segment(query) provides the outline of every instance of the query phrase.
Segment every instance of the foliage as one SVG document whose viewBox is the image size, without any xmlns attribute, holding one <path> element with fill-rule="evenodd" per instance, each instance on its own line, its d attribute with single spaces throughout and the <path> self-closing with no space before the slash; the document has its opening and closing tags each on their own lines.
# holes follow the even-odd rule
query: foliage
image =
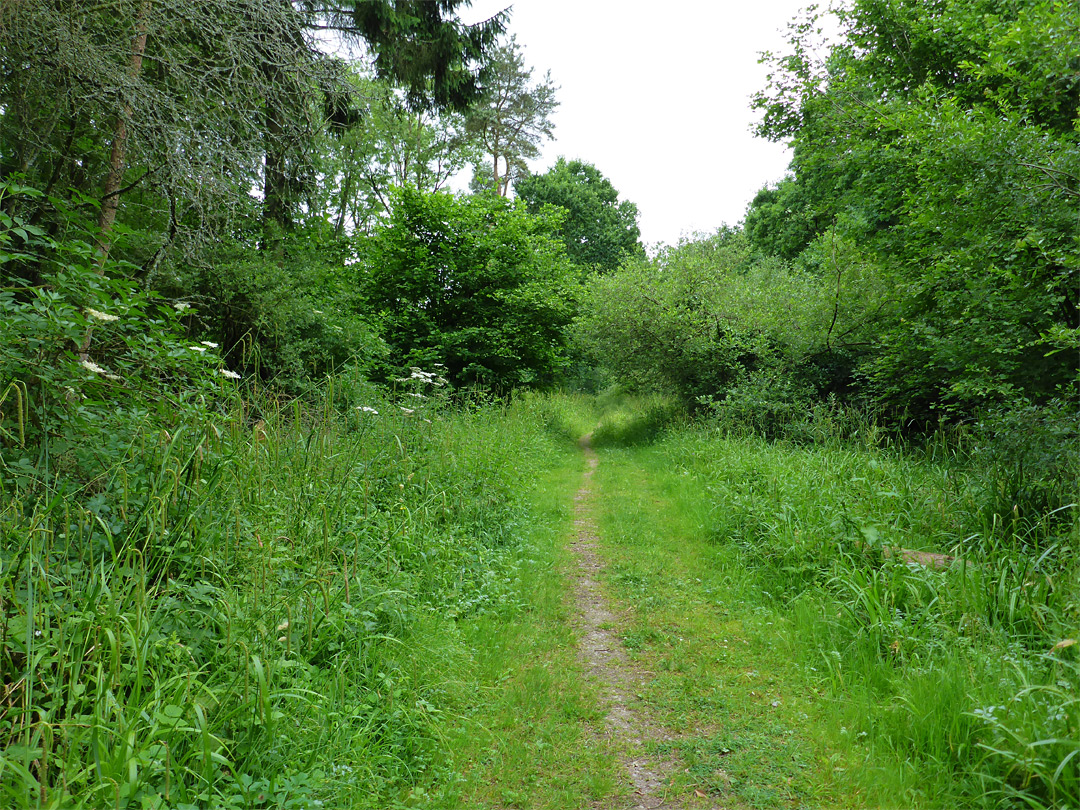
<svg viewBox="0 0 1080 810">
<path fill-rule="evenodd" d="M 184 322 L 190 331 L 221 345 L 221 355 L 232 370 L 270 382 L 288 393 L 299 393 L 347 366 L 370 370 L 386 353 L 354 285 L 341 268 L 355 259 L 350 241 L 309 228 L 293 232 L 280 241 L 276 257 L 251 247 L 227 243 L 206 258 L 206 263 L 192 264 L 160 282 L 161 291 L 185 306 Z"/>
<path fill-rule="evenodd" d="M 767 186 L 759 191 L 750 204 L 743 222 L 747 237 L 753 248 L 765 254 L 792 260 L 798 257 L 827 226 L 828 219 L 816 214 L 805 196 L 805 186 L 788 176 L 772 187 Z"/>
<path fill-rule="evenodd" d="M 490 174 L 477 163 L 473 183 L 473 191 L 490 190 L 501 196 L 507 196 L 510 185 L 515 179 L 527 173 L 526 160 L 539 157 L 539 145 L 543 139 L 551 139 L 553 127 L 550 117 L 558 106 L 555 96 L 556 89 L 547 73 L 542 82 L 531 85 L 532 69 L 525 66 L 522 50 L 512 35 L 508 43 L 497 50 L 493 62 L 493 76 L 479 100 L 466 114 L 466 127 L 490 159 Z"/>
<path fill-rule="evenodd" d="M 835 760 L 852 765 L 838 777 L 880 802 L 933 807 L 1058 807 L 1075 805 L 1079 674 L 1076 664 L 1078 605 L 1075 547 L 1080 538 L 1076 506 L 1036 521 L 987 518 L 988 481 L 997 473 L 964 448 L 963 437 L 941 435 L 933 447 L 909 448 L 838 437 L 809 448 L 742 437 L 702 424 L 667 434 L 662 443 L 634 451 L 657 492 L 676 493 L 695 535 L 709 536 L 713 550 L 690 575 L 721 589 L 729 627 L 756 628 L 757 642 L 798 662 L 803 672 L 786 689 L 823 694 L 821 729 L 836 745 Z M 956 561 L 928 565 L 909 562 L 900 551 L 906 549 L 956 554 Z M 671 545 L 656 538 L 651 547 Z"/>
<path fill-rule="evenodd" d="M 469 6 L 470 0 L 441 0 L 437 4 L 419 0 L 350 0 L 330 15 L 339 30 L 359 36 L 369 45 L 374 55 L 374 67 L 379 78 L 405 88 L 407 102 L 412 110 L 437 108 L 463 110 L 469 108 L 494 80 L 490 73 L 492 67 L 489 62 L 498 37 L 503 33 L 508 15 L 504 10 L 484 22 L 469 26 L 462 24 L 455 13 L 459 5 Z"/>
<path fill-rule="evenodd" d="M 527 203 L 530 211 L 537 214 L 543 205 L 554 205 L 566 210 L 567 214 L 560 231 L 569 257 L 578 264 L 604 272 L 614 270 L 626 257 L 643 253 L 637 221 L 638 212 L 635 203 L 618 200 L 618 193 L 612 185 L 593 165 L 579 160 L 567 161 L 560 156 L 554 167 L 544 174 L 520 177 L 515 184 L 515 194 Z"/>
<path fill-rule="evenodd" d="M 703 398 L 720 401 L 744 384 L 757 385 L 753 380 L 792 376 L 791 386 L 810 393 L 842 391 L 850 382 L 852 360 L 863 340 L 870 312 L 880 306 L 881 274 L 855 246 L 832 238 L 822 242 L 815 255 L 823 266 L 794 266 L 775 258 L 753 254 L 743 232 L 723 230 L 712 236 L 686 240 L 659 253 L 655 260 L 628 261 L 614 273 L 591 279 L 575 330 L 577 338 L 609 371 L 639 387 L 671 392 L 692 406 Z"/>
<path fill-rule="evenodd" d="M 321 140 L 321 181 L 310 217 L 333 222 L 336 235 L 366 231 L 388 210 L 391 188 L 405 185 L 426 192 L 440 191 L 451 177 L 476 160 L 476 148 L 465 132 L 463 114 L 452 110 L 410 110 L 392 85 L 355 74 L 350 77 L 357 106 L 349 120 L 331 124 Z"/>
<path fill-rule="evenodd" d="M 275 228 L 287 228 L 302 214 L 318 180 L 316 146 L 327 122 L 349 120 L 351 89 L 346 66 L 319 49 L 317 38 L 325 28 L 369 44 L 377 76 L 403 84 L 410 108 L 463 108 L 476 97 L 486 77 L 485 64 L 506 21 L 503 14 L 477 26 L 463 26 L 454 14 L 460 0 L 437 3 L 357 2 L 333 7 L 262 0 L 241 4 L 226 2 L 56 4 L 35 0 L 2 7 L 0 57 L 0 170 L 5 178 L 17 173 L 45 192 L 27 217 L 56 236 L 66 217 L 49 195 L 70 207 L 93 207 L 98 213 L 98 247 L 107 253 L 114 225 L 144 231 L 149 238 L 140 253 L 123 255 L 150 274 L 179 247 L 187 259 L 208 236 L 227 234 L 258 205 L 270 229 L 264 241 L 273 242 Z M 252 188 L 262 189 L 261 202 L 251 199 Z"/>
<path fill-rule="evenodd" d="M 565 360 L 563 328 L 572 318 L 575 296 L 571 266 L 555 234 L 559 223 L 549 213 L 533 217 L 522 206 L 491 195 L 460 197 L 403 190 L 397 195 L 389 221 L 377 230 L 366 247 L 360 279 L 368 305 L 379 313 L 383 337 L 391 349 L 391 356 L 406 366 L 432 367 L 441 363 L 448 378 L 456 385 L 478 383 L 497 390 L 550 384 Z"/>
<path fill-rule="evenodd" d="M 199 430 L 214 423 L 217 404 L 231 399 L 233 372 L 222 368 L 215 343 L 188 340 L 182 321 L 182 311 L 117 275 L 115 263 L 99 264 L 99 256 L 89 241 L 58 243 L 17 217 L 2 216 L 0 275 L 5 284 L 0 293 L 0 400 L 0 454 L 6 486 L 30 487 L 21 497 L 46 499 L 94 496 L 97 517 L 114 527 L 118 512 L 107 496 L 122 484 L 110 471 L 118 459 L 134 454 L 138 436 L 173 432 L 182 424 Z M 124 503 L 134 515 L 150 506 L 141 493 Z M 42 283 L 32 285 L 20 275 L 31 264 L 42 275 Z M 5 190 L 12 196 L 36 196 L 32 189 L 8 185 Z M 142 463 L 132 459 L 133 471 Z"/>
<path fill-rule="evenodd" d="M 484 617 L 513 617 L 525 608 L 521 586 L 540 552 L 526 546 L 551 518 L 526 511 L 528 483 L 552 450 L 530 403 L 447 410 L 439 399 L 390 398 L 365 383 L 337 379 L 308 401 L 279 402 L 272 392 L 250 387 L 208 423 L 181 409 L 167 434 L 152 419 L 132 424 L 128 441 L 99 466 L 93 489 L 64 490 L 52 464 L 5 466 L 0 514 L 0 670 L 6 687 L 0 724 L 0 800 L 5 807 L 248 807 L 389 806 L 408 791 L 456 784 L 444 775 L 447 726 L 490 702 L 478 681 L 463 634 Z M 252 426 L 247 413 L 264 416 Z"/>
<path fill-rule="evenodd" d="M 95 205 L 103 211 L 120 201 L 119 223 L 138 226 L 149 215 L 161 223 L 150 252 L 139 263 L 151 261 L 165 244 L 201 239 L 210 225 L 221 226 L 222 213 L 244 202 L 252 185 L 261 185 L 262 163 L 268 147 L 284 161 L 281 170 L 299 182 L 308 164 L 300 134 L 313 126 L 313 102 L 330 79 L 303 28 L 304 19 L 291 3 L 257 2 L 240 6 L 227 2 L 162 4 L 145 2 L 116 5 L 54 4 L 36 1 L 4 6 L 2 53 L 0 152 L 5 177 L 13 172 L 25 175 L 30 184 L 81 205 Z M 41 225 L 61 219 L 47 196 L 40 198 L 30 219 Z M 268 104 L 283 112 L 275 131 L 264 131 L 264 107 Z M 140 202 L 129 209 L 123 204 L 132 190 Z M 145 52 L 132 45 L 142 33 Z M 109 181 L 123 178 L 114 190 Z"/>
<path fill-rule="evenodd" d="M 759 131 L 768 138 L 790 140 L 794 149 L 793 177 L 759 195 L 747 216 L 747 230 L 758 249 L 792 258 L 831 228 L 866 251 L 886 272 L 897 305 L 884 312 L 862 367 L 869 393 L 897 417 L 925 425 L 942 415 L 959 416 L 1021 396 L 1040 404 L 1059 394 L 1074 399 L 1078 364 L 1071 336 L 1080 324 L 1076 287 L 1080 247 L 1076 235 L 1080 149 L 1076 125 L 1080 85 L 1075 57 L 1080 19 L 1074 2 L 990 0 L 973 3 L 860 0 L 835 11 L 842 37 L 827 46 L 816 41 L 820 19 L 812 14 L 792 25 L 789 53 L 764 56 L 771 70 L 769 87 L 754 100 L 763 117 Z"/>
</svg>

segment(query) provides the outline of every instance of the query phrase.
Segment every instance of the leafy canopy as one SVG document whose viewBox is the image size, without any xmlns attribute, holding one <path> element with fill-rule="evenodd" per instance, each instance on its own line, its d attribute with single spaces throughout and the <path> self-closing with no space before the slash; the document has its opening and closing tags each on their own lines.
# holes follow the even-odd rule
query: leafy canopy
<svg viewBox="0 0 1080 810">
<path fill-rule="evenodd" d="M 915 2 L 911 0 L 857 0 L 836 11 L 843 37 L 826 48 L 816 40 L 819 20 L 814 13 L 792 26 L 789 53 L 764 57 L 771 70 L 769 85 L 754 101 L 763 114 L 760 134 L 793 144 L 792 178 L 758 196 L 746 218 L 747 231 L 758 250 L 789 258 L 807 259 L 814 242 L 834 233 L 864 246 L 890 284 L 895 305 L 883 309 L 861 370 L 873 396 L 895 411 L 926 422 L 1021 398 L 1043 403 L 1070 390 L 1076 396 L 1080 318 L 1080 241 L 1077 236 L 1080 196 L 1080 5 L 1052 0 L 998 0 Z"/>
<path fill-rule="evenodd" d="M 557 236 L 558 220 L 553 214 L 530 215 L 523 206 L 493 195 L 455 196 L 445 193 L 427 194 L 403 188 L 395 195 L 390 216 L 369 241 L 361 282 L 370 306 L 382 318 L 383 334 L 393 357 L 403 365 L 430 369 L 438 362 L 446 367 L 446 376 L 457 385 L 479 383 L 499 390 L 551 383 L 565 360 L 563 328 L 573 316 L 575 288 L 572 267 Z"/>
<path fill-rule="evenodd" d="M 519 178 L 515 187 L 517 196 L 526 202 L 531 212 L 538 213 L 544 205 L 555 205 L 567 212 L 561 231 L 568 255 L 578 264 L 596 268 L 602 272 L 615 269 L 626 256 L 643 254 L 637 221 L 638 211 L 636 204 L 626 200 L 620 201 L 618 193 L 610 181 L 594 165 L 578 160 L 569 161 L 561 157 L 547 173 Z"/>
</svg>

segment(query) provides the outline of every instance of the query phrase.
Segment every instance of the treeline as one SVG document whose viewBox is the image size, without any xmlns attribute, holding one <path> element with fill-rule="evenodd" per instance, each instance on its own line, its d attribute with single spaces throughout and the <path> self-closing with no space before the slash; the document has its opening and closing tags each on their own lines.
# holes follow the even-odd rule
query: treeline
<svg viewBox="0 0 1080 810">
<path fill-rule="evenodd" d="M 762 115 L 758 134 L 793 145 L 790 175 L 756 195 L 742 225 L 663 249 L 654 260 L 631 262 L 592 283 L 575 334 L 605 368 L 631 383 L 673 392 L 692 407 L 710 409 L 772 435 L 804 433 L 834 405 L 867 409 L 890 428 L 909 437 L 960 425 L 1001 449 L 997 460 L 1013 468 L 1002 505 L 1038 514 L 1076 500 L 1080 351 L 1080 60 L 1080 11 L 1075 3 L 992 0 L 966 4 L 855 1 L 836 10 L 832 43 L 822 39 L 823 10 L 791 23 L 788 52 L 764 55 L 771 79 L 753 102 Z M 1050 480 L 1059 480 L 1060 499 L 1043 497 Z"/>
</svg>

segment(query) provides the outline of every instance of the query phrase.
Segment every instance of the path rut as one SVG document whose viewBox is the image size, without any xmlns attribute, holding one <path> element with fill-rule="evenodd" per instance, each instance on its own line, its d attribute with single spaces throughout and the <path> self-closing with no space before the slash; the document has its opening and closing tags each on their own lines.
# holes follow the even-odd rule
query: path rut
<svg viewBox="0 0 1080 810">
<path fill-rule="evenodd" d="M 591 677 L 600 688 L 606 710 L 603 732 L 617 742 L 617 749 L 625 753 L 619 758 L 634 789 L 630 804 L 598 805 L 597 810 L 629 807 L 635 810 L 670 810 L 691 806 L 702 809 L 707 806 L 695 797 L 670 796 L 669 782 L 679 762 L 652 757 L 645 751 L 650 742 L 671 741 L 675 736 L 651 719 L 635 693 L 650 680 L 653 674 L 635 665 L 623 652 L 618 629 L 626 619 L 615 614 L 606 602 L 598 581 L 603 565 L 598 553 L 595 495 L 592 488 L 592 479 L 599 461 L 590 444 L 590 435 L 585 435 L 580 441 L 587 463 L 582 485 L 575 496 L 574 515 L 574 536 L 570 545 L 578 563 L 574 576 L 574 591 L 579 637 L 579 654 Z"/>
</svg>

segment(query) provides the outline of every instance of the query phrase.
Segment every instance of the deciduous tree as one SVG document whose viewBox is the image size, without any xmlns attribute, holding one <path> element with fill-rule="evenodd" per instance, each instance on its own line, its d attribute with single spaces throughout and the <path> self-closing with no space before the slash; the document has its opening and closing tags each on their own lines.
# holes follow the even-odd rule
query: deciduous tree
<svg viewBox="0 0 1080 810">
<path fill-rule="evenodd" d="M 396 194 L 389 220 L 376 231 L 363 266 L 362 285 L 372 308 L 381 314 L 385 339 L 397 361 L 431 370 L 436 362 L 445 365 L 448 377 L 457 384 L 480 383 L 502 391 L 520 385 L 550 384 L 565 360 L 563 329 L 572 316 L 576 286 L 572 267 L 556 234 L 558 223 L 550 212 L 534 217 L 523 206 L 492 195 L 456 196 L 445 193 L 425 194 L 406 188 Z"/>
<path fill-rule="evenodd" d="M 515 185 L 516 195 L 527 202 L 530 212 L 539 212 L 544 205 L 555 205 L 567 212 L 560 232 L 569 256 L 578 264 L 604 272 L 614 269 L 626 256 L 643 254 L 637 220 L 638 213 L 636 204 L 626 200 L 620 201 L 618 193 L 610 181 L 594 165 L 578 160 L 568 161 L 560 157 L 554 167 L 544 174 L 521 177 Z"/>
</svg>

